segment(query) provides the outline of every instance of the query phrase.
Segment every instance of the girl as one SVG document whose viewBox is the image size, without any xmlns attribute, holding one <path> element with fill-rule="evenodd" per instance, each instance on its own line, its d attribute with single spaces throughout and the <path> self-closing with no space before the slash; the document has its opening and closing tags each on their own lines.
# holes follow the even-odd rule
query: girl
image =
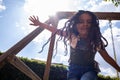
<svg viewBox="0 0 120 80">
<path fill-rule="evenodd" d="M 59 35 L 60 35 L 60 38 L 63 38 L 64 43 L 67 47 L 66 43 L 69 39 L 70 43 L 70 55 L 69 66 L 69 70 L 67 75 L 67 79 L 70 80 L 97 80 L 98 68 L 97 62 L 95 62 L 95 56 L 97 51 L 98 51 L 105 61 L 115 68 L 117 70 L 120 72 L 120 68 L 118 64 L 109 56 L 105 48 L 107 45 L 108 44 L 107 41 L 102 35 L 100 31 L 99 25 L 99 21 L 95 14 L 89 11 L 80 10 L 70 19 L 66 22 L 64 27 L 62 29 L 58 29 L 54 27 L 48 25 L 40 22 L 38 17 L 32 16 L 30 16 L 29 20 L 32 22 L 31 25 L 38 26 L 46 29 Z M 103 43 L 106 42 L 106 44 Z"/>
</svg>

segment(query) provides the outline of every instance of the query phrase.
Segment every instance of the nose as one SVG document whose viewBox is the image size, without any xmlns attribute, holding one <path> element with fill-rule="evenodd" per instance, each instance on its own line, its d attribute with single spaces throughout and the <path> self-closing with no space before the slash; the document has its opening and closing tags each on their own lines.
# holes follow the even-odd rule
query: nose
<svg viewBox="0 0 120 80">
<path fill-rule="evenodd" d="M 87 28 L 91 26 L 91 23 L 87 21 L 84 21 L 83 25 L 85 26 L 83 27 L 87 27 Z"/>
<path fill-rule="evenodd" d="M 85 28 L 86 27 L 89 25 L 87 21 L 85 21 L 84 24 Z"/>
</svg>

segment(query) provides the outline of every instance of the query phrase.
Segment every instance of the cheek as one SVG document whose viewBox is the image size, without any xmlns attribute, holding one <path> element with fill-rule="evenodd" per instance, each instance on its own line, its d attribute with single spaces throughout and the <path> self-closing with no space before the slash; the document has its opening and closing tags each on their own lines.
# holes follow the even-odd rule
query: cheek
<svg viewBox="0 0 120 80">
<path fill-rule="evenodd" d="M 90 26 L 79 26 L 81 25 L 77 26 L 77 30 L 79 34 L 88 34 L 89 30 L 90 30 Z"/>
<path fill-rule="evenodd" d="M 89 29 L 91 26 L 91 24 L 89 24 L 88 27 Z"/>
<path fill-rule="evenodd" d="M 77 30 L 80 29 L 84 28 L 83 27 L 83 26 L 79 24 L 80 25 L 76 25 Z"/>
<path fill-rule="evenodd" d="M 88 27 L 85 27 L 81 25 L 77 25 L 77 31 L 80 32 L 87 28 Z"/>
<path fill-rule="evenodd" d="M 82 31 L 82 27 L 80 26 L 78 26 L 76 27 L 78 32 L 80 33 Z"/>
</svg>

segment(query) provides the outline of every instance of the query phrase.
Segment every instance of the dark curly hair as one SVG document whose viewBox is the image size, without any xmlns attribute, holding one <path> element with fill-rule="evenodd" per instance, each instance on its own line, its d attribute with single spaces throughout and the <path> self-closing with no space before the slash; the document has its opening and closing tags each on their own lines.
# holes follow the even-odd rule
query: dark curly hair
<svg viewBox="0 0 120 80">
<path fill-rule="evenodd" d="M 94 13 L 89 11 L 79 10 L 76 14 L 67 21 L 66 22 L 63 28 L 57 31 L 60 31 L 61 33 L 59 37 L 56 42 L 56 48 L 57 50 L 57 45 L 58 41 L 63 40 L 65 47 L 66 54 L 68 52 L 67 47 L 67 41 L 71 39 L 71 35 L 73 34 L 77 36 L 79 35 L 78 31 L 76 27 L 76 25 L 80 22 L 79 18 L 82 14 L 86 13 L 90 15 L 92 17 L 92 21 L 89 34 L 88 37 L 90 40 L 92 47 L 93 45 L 93 50 L 96 51 L 96 47 L 99 47 L 100 49 L 104 49 L 108 44 L 107 40 L 103 37 L 100 31 L 99 22 L 98 18 L 97 17 Z M 57 32 L 55 34 L 49 38 L 45 45 L 43 45 L 43 47 L 41 51 L 42 51 L 44 47 L 49 41 Z M 62 34 L 63 36 L 63 32 L 64 30 L 66 32 L 66 36 L 63 37 Z M 106 44 L 104 44 L 105 41 Z"/>
</svg>

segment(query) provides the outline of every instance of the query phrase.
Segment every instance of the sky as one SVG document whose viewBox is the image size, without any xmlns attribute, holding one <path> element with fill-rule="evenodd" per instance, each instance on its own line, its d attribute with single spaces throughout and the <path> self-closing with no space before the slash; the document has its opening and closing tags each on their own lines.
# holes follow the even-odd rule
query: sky
<svg viewBox="0 0 120 80">
<path fill-rule="evenodd" d="M 44 22 L 50 17 L 48 16 L 54 15 L 58 11 L 73 11 L 77 12 L 79 10 L 88 10 L 94 12 L 120 12 L 120 6 L 116 7 L 110 2 L 105 2 L 102 0 L 0 0 L 0 51 L 3 52 L 7 51 L 10 48 L 35 29 L 37 28 L 37 27 L 29 25 L 30 23 L 29 19 L 28 18 L 33 15 L 38 16 L 40 21 L 43 22 Z M 51 34 L 51 32 L 45 30 L 41 33 L 33 40 L 23 49 L 17 54 L 17 56 L 24 57 L 31 59 L 37 59 L 46 61 L 47 59 L 49 44 L 46 45 L 42 53 L 38 53 L 41 49 L 44 43 L 47 41 Z M 114 58 L 113 48 L 111 39 L 111 35 L 110 31 L 109 22 L 108 20 L 100 20 L 100 27 L 102 35 L 107 39 L 109 44 L 108 45 L 106 48 L 107 51 L 110 56 Z M 115 20 L 113 21 L 112 22 L 112 27 L 114 39 L 116 56 L 117 56 L 117 62 L 120 66 L 120 49 L 119 51 L 120 45 L 120 21 L 116 20 Z M 100 74 L 102 74 L 112 76 L 116 76 L 116 70 L 107 63 L 104 60 L 97 52 L 95 60 L 98 61 L 101 70 Z M 69 54 L 66 56 L 65 56 L 63 44 L 64 43 L 60 42 L 58 44 L 58 51 L 56 56 L 52 58 L 52 63 L 61 63 L 67 65 L 68 65 Z M 62 28 L 63 25 L 66 20 L 61 20 L 59 23 L 58 28 Z M 52 55 L 55 55 L 55 51 L 54 54 Z"/>
</svg>

